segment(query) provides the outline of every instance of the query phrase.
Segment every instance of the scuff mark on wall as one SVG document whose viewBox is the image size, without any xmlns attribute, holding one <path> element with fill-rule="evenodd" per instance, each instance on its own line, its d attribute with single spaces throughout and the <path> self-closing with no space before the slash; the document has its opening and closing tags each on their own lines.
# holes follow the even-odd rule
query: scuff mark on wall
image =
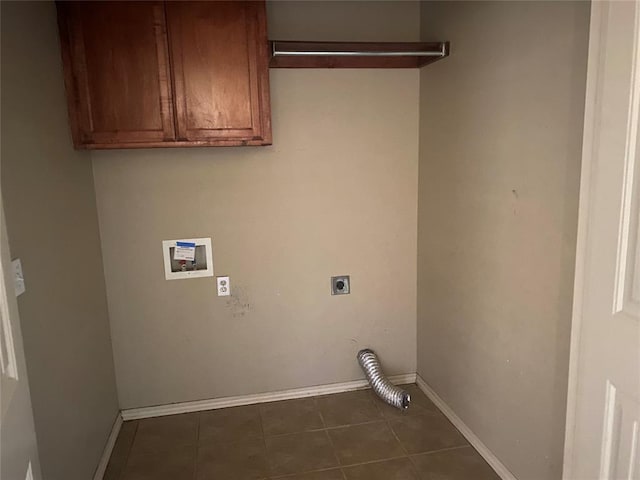
<svg viewBox="0 0 640 480">
<path fill-rule="evenodd" d="M 232 289 L 231 294 L 227 300 L 226 303 L 227 308 L 229 308 L 234 318 L 246 316 L 244 315 L 250 312 L 250 303 L 248 298 L 247 291 L 245 287 L 239 287 L 237 286 Z"/>
</svg>

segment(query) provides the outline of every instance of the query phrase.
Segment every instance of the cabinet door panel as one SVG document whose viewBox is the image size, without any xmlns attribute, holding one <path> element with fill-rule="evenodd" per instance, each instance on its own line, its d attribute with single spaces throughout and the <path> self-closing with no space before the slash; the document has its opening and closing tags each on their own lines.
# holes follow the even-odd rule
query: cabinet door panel
<svg viewBox="0 0 640 480">
<path fill-rule="evenodd" d="M 269 109 L 266 22 L 264 2 L 228 1 L 196 2 L 167 2 L 167 12 L 176 98 L 176 116 L 179 141 L 203 141 L 222 144 L 271 144 L 270 113 Z"/>
<path fill-rule="evenodd" d="M 175 139 L 164 6 L 163 2 L 99 2 L 62 2 L 58 4 L 63 52 L 72 128 L 77 146 L 159 142 Z"/>
</svg>

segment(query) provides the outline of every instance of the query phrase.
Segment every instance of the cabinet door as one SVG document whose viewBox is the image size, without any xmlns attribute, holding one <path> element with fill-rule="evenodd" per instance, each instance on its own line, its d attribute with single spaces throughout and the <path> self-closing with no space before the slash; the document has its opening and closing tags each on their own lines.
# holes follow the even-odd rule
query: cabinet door
<svg viewBox="0 0 640 480">
<path fill-rule="evenodd" d="M 154 142 L 173 141 L 175 137 L 164 2 L 100 1 L 60 2 L 58 8 L 64 67 L 72 131 L 76 147 L 89 148 L 112 148 L 120 146 L 145 146 Z"/>
<path fill-rule="evenodd" d="M 167 2 L 167 10 L 176 102 L 178 141 L 199 142 L 205 145 L 262 145 L 271 143 L 271 135 L 268 72 L 268 43 L 266 33 L 266 16 L 264 2 L 237 1 L 187 2 Z"/>
</svg>

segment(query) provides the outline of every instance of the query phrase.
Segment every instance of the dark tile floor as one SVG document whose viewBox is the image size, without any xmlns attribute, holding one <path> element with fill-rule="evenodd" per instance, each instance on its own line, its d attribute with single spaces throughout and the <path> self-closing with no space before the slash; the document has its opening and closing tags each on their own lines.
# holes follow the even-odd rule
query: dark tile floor
<svg viewBox="0 0 640 480">
<path fill-rule="evenodd" d="M 105 476 L 105 480 L 248 480 L 271 479 L 308 480 L 498 480 L 498 476 L 426 396 L 414 385 L 407 385 L 413 399 L 409 411 L 402 412 L 386 405 L 369 390 L 364 390 L 339 394 L 125 422 L 120 433 Z"/>
</svg>

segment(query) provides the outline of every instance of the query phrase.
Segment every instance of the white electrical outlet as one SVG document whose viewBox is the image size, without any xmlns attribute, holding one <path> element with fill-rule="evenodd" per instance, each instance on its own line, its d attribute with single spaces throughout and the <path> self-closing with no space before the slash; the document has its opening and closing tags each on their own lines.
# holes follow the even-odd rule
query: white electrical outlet
<svg viewBox="0 0 640 480">
<path fill-rule="evenodd" d="M 26 287 L 23 273 L 20 259 L 16 259 L 12 261 L 12 265 L 14 274 L 14 281 L 15 293 L 16 297 L 22 294 L 26 291 Z"/>
<path fill-rule="evenodd" d="M 230 281 L 228 276 L 223 276 L 225 277 L 218 277 L 216 278 L 217 282 L 217 295 L 220 296 L 229 296 L 230 294 Z"/>
</svg>

